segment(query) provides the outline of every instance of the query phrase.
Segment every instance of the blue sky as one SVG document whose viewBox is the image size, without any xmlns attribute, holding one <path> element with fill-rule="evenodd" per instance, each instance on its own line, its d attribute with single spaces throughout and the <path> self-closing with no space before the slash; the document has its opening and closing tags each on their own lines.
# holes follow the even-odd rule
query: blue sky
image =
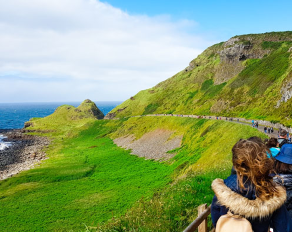
<svg viewBox="0 0 292 232">
<path fill-rule="evenodd" d="M 184 19 L 191 20 L 197 23 L 197 27 L 188 33 L 200 33 L 213 35 L 220 40 L 224 41 L 233 36 L 238 35 L 254 33 L 261 33 L 273 31 L 284 31 L 291 30 L 292 15 L 291 11 L 292 7 L 292 1 L 287 0 L 283 1 L 261 0 L 254 1 L 249 0 L 243 1 L 219 0 L 192 1 L 190 0 L 177 1 L 157 0 L 138 1 L 132 0 L 103 0 L 103 1 L 121 9 L 131 14 L 142 14 L 152 16 L 163 15 L 167 15 L 174 20 L 180 20 Z"/>
<path fill-rule="evenodd" d="M 89 98 L 94 101 L 123 101 L 134 95 L 141 90 L 152 87 L 187 67 L 189 62 L 211 45 L 227 40 L 233 36 L 252 33 L 261 33 L 273 31 L 291 31 L 292 13 L 292 1 L 182 1 L 168 1 L 98 0 L 0 0 L 0 102 L 63 102 L 82 101 Z"/>
</svg>

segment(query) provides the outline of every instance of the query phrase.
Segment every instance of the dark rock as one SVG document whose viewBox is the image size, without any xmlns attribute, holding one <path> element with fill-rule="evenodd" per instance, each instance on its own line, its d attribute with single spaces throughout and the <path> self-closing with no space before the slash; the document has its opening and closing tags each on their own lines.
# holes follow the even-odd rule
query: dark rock
<svg viewBox="0 0 292 232">
<path fill-rule="evenodd" d="M 29 121 L 24 123 L 24 128 L 31 127 L 33 127 L 33 123 Z"/>
<path fill-rule="evenodd" d="M 116 111 L 121 112 L 127 108 L 128 107 L 124 107 L 124 108 L 119 109 Z"/>
<path fill-rule="evenodd" d="M 103 118 L 106 119 L 111 119 L 115 118 L 116 114 L 117 113 L 109 113 Z"/>
<path fill-rule="evenodd" d="M 240 54 L 239 59 L 239 61 L 243 61 L 247 59 L 247 58 L 244 54 Z"/>
<path fill-rule="evenodd" d="M 41 160 L 46 159 L 46 154 L 41 150 L 45 147 L 48 146 L 49 142 L 48 138 L 29 135 L 24 134 L 21 130 L 11 130 L 6 132 L 0 131 L 7 137 L 7 141 L 12 142 L 12 146 L 11 146 L 4 150 L 0 151 L 0 180 L 5 179 L 14 175 L 23 170 L 26 170 Z"/>
</svg>

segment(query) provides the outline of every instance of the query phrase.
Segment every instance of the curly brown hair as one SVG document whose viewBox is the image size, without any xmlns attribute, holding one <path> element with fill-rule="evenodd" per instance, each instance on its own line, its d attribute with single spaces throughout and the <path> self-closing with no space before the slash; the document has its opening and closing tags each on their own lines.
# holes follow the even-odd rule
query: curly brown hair
<svg viewBox="0 0 292 232">
<path fill-rule="evenodd" d="M 260 140 L 244 140 L 242 139 L 236 143 L 232 149 L 233 157 L 232 159 L 234 167 L 237 173 L 237 177 L 240 189 L 246 189 L 245 186 L 246 182 L 250 182 L 254 185 L 257 197 L 258 197 L 264 200 L 270 198 L 278 193 L 277 189 L 272 177 L 270 175 L 273 168 L 273 160 L 268 158 L 267 155 L 268 149 L 264 143 Z"/>
</svg>

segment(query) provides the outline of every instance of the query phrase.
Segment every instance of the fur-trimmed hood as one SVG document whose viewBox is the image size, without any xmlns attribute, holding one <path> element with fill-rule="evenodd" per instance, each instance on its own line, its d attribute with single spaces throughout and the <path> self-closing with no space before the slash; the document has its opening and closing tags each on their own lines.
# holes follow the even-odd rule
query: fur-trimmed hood
<svg viewBox="0 0 292 232">
<path fill-rule="evenodd" d="M 245 217 L 250 218 L 258 218 L 258 217 L 262 218 L 272 214 L 272 213 L 283 205 L 286 199 L 286 192 L 284 188 L 280 186 L 276 187 L 280 193 L 275 196 L 269 199 L 264 201 L 259 198 L 254 199 L 256 200 L 251 200 L 233 191 L 228 187 L 227 187 L 222 179 L 215 179 L 212 184 L 212 188 L 214 192 L 217 197 L 219 203 L 232 211 L 234 214 L 238 214 Z"/>
</svg>

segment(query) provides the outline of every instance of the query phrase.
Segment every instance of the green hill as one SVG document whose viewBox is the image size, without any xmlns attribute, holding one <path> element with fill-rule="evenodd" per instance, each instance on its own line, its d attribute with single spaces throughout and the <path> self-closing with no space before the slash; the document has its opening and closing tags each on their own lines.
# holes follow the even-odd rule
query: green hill
<svg viewBox="0 0 292 232">
<path fill-rule="evenodd" d="M 233 116 L 251 119 L 263 119 L 271 121 L 280 121 L 288 126 L 292 125 L 291 116 L 292 92 L 291 88 L 292 84 L 292 32 L 271 32 L 273 33 L 243 35 L 234 37 L 227 41 L 211 46 L 195 59 L 191 61 L 188 67 L 170 78 L 160 83 L 154 87 L 140 92 L 111 111 L 106 117 L 111 118 L 115 117 L 120 118 L 135 115 L 140 115 L 160 113 L 170 113 L 204 115 L 210 115 Z"/>
<path fill-rule="evenodd" d="M 212 180 L 217 177 L 226 177 L 231 171 L 231 148 L 238 139 L 257 135 L 263 137 L 264 135 L 252 127 L 226 121 L 175 117 L 137 117 L 120 120 L 64 120 L 57 117 L 61 109 L 68 106 L 63 106 L 52 115 L 43 119 L 39 119 L 35 126 L 35 133 L 48 136 L 52 139 L 51 145 L 45 150 L 49 158 L 30 170 L 21 172 L 13 177 L 0 182 L 0 214 L 6 217 L 0 217 L 1 231 L 182 231 L 197 215 L 196 207 L 203 203 L 210 203 L 213 195 L 210 185 Z M 131 154 L 130 150 L 122 149 L 113 143 L 113 139 L 132 134 L 138 139 L 150 132 L 159 129 L 174 131 L 174 136 L 183 135 L 182 143 L 180 147 L 169 152 L 175 154 L 172 158 L 162 162 L 140 158 Z M 59 118 L 59 130 L 55 128 L 57 123 L 48 120 L 55 117 Z M 67 110 L 61 114 L 65 119 L 72 113 Z M 29 131 L 34 131 L 34 127 L 27 127 Z"/>
<path fill-rule="evenodd" d="M 91 122 L 98 119 L 103 119 L 104 115 L 97 107 L 93 101 L 86 99 L 77 107 L 69 105 L 64 105 L 60 106 L 56 109 L 54 113 L 44 118 L 33 118 L 26 122 L 25 125 L 26 130 L 33 131 L 39 131 L 44 132 L 55 135 L 60 134 L 62 135 L 63 133 L 68 131 L 73 128 L 78 128 L 83 126 L 87 123 Z"/>
</svg>

